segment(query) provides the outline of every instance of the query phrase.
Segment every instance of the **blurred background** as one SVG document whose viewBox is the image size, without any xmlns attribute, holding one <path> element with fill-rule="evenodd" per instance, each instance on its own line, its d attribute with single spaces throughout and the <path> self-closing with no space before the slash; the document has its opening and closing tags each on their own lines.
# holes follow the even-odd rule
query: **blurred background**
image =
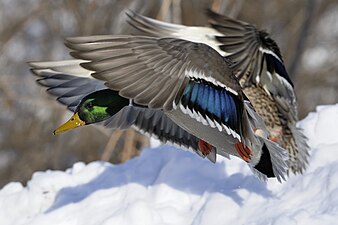
<svg viewBox="0 0 338 225">
<path fill-rule="evenodd" d="M 69 59 L 68 50 L 63 44 L 64 38 L 70 36 L 101 34 L 124 34 L 137 33 L 125 21 L 124 10 L 128 8 L 147 16 L 170 22 L 192 25 L 207 25 L 207 19 L 204 14 L 204 8 L 211 8 L 215 11 L 252 23 L 267 30 L 277 42 L 280 47 L 291 78 L 294 82 L 299 102 L 299 114 L 301 119 L 314 109 L 317 105 L 337 103 L 338 99 L 338 24 L 338 0 L 274 0 L 270 1 L 262 0 L 81 0 L 0 0 L 0 187 L 11 181 L 19 181 L 25 183 L 32 175 L 34 171 L 50 169 L 64 170 L 77 161 L 89 162 L 96 160 L 103 160 L 115 163 L 121 163 L 138 154 L 142 148 L 149 146 L 149 139 L 132 130 L 122 131 L 113 131 L 94 126 L 74 130 L 63 135 L 53 136 L 51 132 L 71 115 L 66 109 L 45 93 L 45 89 L 35 84 L 35 78 L 30 72 L 26 62 L 31 61 Z"/>
</svg>

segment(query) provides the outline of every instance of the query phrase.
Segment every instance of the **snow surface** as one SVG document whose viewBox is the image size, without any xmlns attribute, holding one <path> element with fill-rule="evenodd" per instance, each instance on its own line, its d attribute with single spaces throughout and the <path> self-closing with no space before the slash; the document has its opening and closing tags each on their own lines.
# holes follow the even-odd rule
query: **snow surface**
<svg viewBox="0 0 338 225">
<path fill-rule="evenodd" d="M 70 169 L 63 171 L 36 172 L 26 186 L 15 182 L 10 183 L 0 190 L 0 225 L 11 225 L 31 224 L 38 225 L 60 225 L 157 224 L 193 225 L 204 224 L 258 224 L 288 225 L 303 224 L 338 224 L 338 104 L 331 106 L 319 106 L 315 113 L 311 113 L 298 125 L 304 128 L 312 150 L 309 168 L 303 176 L 291 176 L 287 182 L 280 184 L 275 180 L 270 180 L 266 183 L 259 181 L 251 172 L 245 163 L 237 159 L 228 160 L 218 157 L 217 163 L 213 164 L 191 153 L 165 146 L 145 150 L 140 156 L 120 165 L 113 165 L 105 162 L 77 163 Z"/>
</svg>

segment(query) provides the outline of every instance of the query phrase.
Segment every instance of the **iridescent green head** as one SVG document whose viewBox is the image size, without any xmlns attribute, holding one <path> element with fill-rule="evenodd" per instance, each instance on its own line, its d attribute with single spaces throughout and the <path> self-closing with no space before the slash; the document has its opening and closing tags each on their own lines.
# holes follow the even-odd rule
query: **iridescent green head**
<svg viewBox="0 0 338 225">
<path fill-rule="evenodd" d="M 119 111 L 125 106 L 129 105 L 129 100 L 118 95 L 118 92 L 108 89 L 98 91 L 94 92 L 84 97 L 79 104 L 76 109 L 73 116 L 69 120 L 54 131 L 54 134 L 58 134 L 72 129 L 81 126 L 100 122 L 105 120 L 116 114 Z"/>
</svg>

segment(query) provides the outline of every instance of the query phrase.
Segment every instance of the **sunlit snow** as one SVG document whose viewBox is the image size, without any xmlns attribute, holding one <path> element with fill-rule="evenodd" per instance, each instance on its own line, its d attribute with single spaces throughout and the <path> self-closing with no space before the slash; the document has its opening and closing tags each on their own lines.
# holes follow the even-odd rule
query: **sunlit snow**
<svg viewBox="0 0 338 225">
<path fill-rule="evenodd" d="M 234 158 L 229 160 L 218 157 L 217 163 L 213 164 L 191 153 L 167 146 L 162 146 L 146 150 L 138 157 L 120 165 L 114 165 L 102 162 L 93 162 L 89 164 L 78 163 L 66 171 L 56 171 L 36 172 L 25 188 L 21 183 L 9 183 L 0 192 L 0 225 L 32 224 L 39 225 L 59 225 L 158 224 L 193 225 L 204 224 L 264 224 L 284 225 L 305 224 L 337 224 L 338 208 L 338 105 L 317 107 L 317 112 L 309 114 L 299 125 L 304 128 L 312 150 L 309 168 L 303 176 L 291 176 L 288 181 L 281 184 L 274 180 L 270 180 L 266 183 L 259 181 L 242 161 Z"/>
</svg>

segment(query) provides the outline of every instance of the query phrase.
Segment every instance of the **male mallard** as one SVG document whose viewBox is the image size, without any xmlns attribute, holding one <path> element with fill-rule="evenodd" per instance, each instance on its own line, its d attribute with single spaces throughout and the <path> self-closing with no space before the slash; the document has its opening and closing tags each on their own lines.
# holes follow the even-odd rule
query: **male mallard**
<svg viewBox="0 0 338 225">
<path fill-rule="evenodd" d="M 210 27 L 187 26 L 167 23 L 156 20 L 139 15 L 131 11 L 127 12 L 130 24 L 137 29 L 144 32 L 148 35 L 159 37 L 173 37 L 206 44 L 213 48 L 221 55 L 233 62 L 230 66 L 239 80 L 245 94 L 248 98 L 257 112 L 263 119 L 269 131 L 269 138 L 288 150 L 289 156 L 289 167 L 293 173 L 302 173 L 308 162 L 309 153 L 308 152 L 309 148 L 306 142 L 306 138 L 300 129 L 295 126 L 298 119 L 296 99 L 293 84 L 286 71 L 279 48 L 275 41 L 271 39 L 265 31 L 259 30 L 254 26 L 243 21 L 235 20 L 208 10 L 207 14 L 210 19 Z"/>
<path fill-rule="evenodd" d="M 75 114 L 64 124 L 54 131 L 55 135 L 69 130 L 78 127 L 91 124 L 99 124 L 111 129 L 124 129 L 132 127 L 144 133 L 157 138 L 164 143 L 168 143 L 176 145 L 195 152 L 202 157 L 207 157 L 211 162 L 216 162 L 216 149 L 213 147 L 209 154 L 205 154 L 199 145 L 199 139 L 182 129 L 169 119 L 162 111 L 129 104 L 130 100 L 122 97 L 115 91 L 108 89 L 104 84 L 104 82 L 94 79 L 90 75 L 91 71 L 85 69 L 80 66 L 81 60 L 67 60 L 63 61 L 33 62 L 29 63 L 32 68 L 31 71 L 40 78 L 36 81 L 41 85 L 47 87 L 47 92 L 52 95 L 57 97 L 57 100 L 62 104 L 66 105 L 68 109 Z"/>
<path fill-rule="evenodd" d="M 267 133 L 264 123 L 251 107 L 250 103 L 243 93 L 237 80 L 229 66 L 229 62 L 207 45 L 173 38 L 157 38 L 137 36 L 106 36 L 98 36 L 71 38 L 67 39 L 66 45 L 75 51 L 70 54 L 87 62 L 79 64 L 84 68 L 95 78 L 105 81 L 105 85 L 113 90 L 119 91 L 119 95 L 132 100 L 132 103 L 160 110 L 175 123 L 189 133 L 197 137 L 202 150 L 207 154 L 215 147 L 218 154 L 223 155 L 231 154 L 240 157 L 249 163 L 252 167 L 257 169 L 269 164 L 272 170 L 264 175 L 271 176 L 276 176 L 278 180 L 283 179 L 286 171 L 286 156 L 284 150 L 275 143 L 267 139 Z M 31 65 L 36 68 L 33 72 L 39 74 L 39 67 L 36 63 Z M 66 86 L 73 85 L 74 80 L 64 85 Z M 71 71 L 72 66 L 61 68 Z M 72 93 L 65 96 L 76 94 Z"/>
</svg>

